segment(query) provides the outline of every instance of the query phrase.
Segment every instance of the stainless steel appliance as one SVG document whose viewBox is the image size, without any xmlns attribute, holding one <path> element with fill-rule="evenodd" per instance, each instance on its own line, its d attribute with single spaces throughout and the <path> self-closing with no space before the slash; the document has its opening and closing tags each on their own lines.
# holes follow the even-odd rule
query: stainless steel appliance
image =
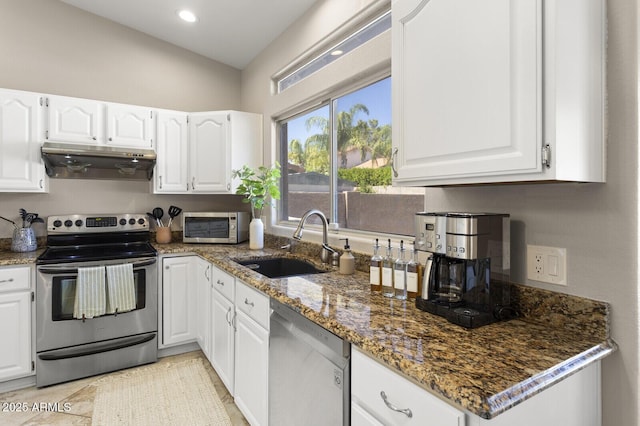
<svg viewBox="0 0 640 426">
<path fill-rule="evenodd" d="M 212 243 L 235 244 L 248 240 L 249 236 L 249 222 L 250 220 L 248 212 L 185 212 L 183 215 L 183 243 Z"/>
<path fill-rule="evenodd" d="M 304 317 L 299 313 L 275 300 L 271 299 L 272 312 L 270 322 L 269 353 L 269 424 L 282 426 L 313 425 L 350 425 L 350 344 L 342 339 Z"/>
<path fill-rule="evenodd" d="M 36 297 L 36 385 L 40 387 L 151 362 L 157 361 L 157 321 L 158 287 L 156 259 L 158 254 L 149 242 L 149 225 L 145 214 L 119 214 L 115 215 L 69 215 L 49 216 L 47 222 L 48 233 L 47 249 L 37 258 Z M 109 314 L 88 319 L 74 319 L 74 301 L 79 268 L 114 265 L 132 263 L 135 294 L 135 308 L 128 312 Z"/>
<path fill-rule="evenodd" d="M 54 178 L 107 179 L 142 180 L 151 180 L 156 160 L 156 152 L 150 149 L 140 149 L 93 145 L 70 144 L 45 142 L 41 149 L 41 154 L 45 167 L 48 176 Z"/>
<path fill-rule="evenodd" d="M 508 318 L 511 312 L 509 287 L 510 275 L 509 245 L 510 241 L 510 219 L 508 214 L 480 213 L 433 213 L 425 212 L 416 214 L 415 220 L 417 249 L 431 253 L 426 262 L 423 280 L 422 294 L 416 298 L 416 308 L 442 316 L 454 323 L 469 328 L 474 328 L 503 319 Z"/>
</svg>

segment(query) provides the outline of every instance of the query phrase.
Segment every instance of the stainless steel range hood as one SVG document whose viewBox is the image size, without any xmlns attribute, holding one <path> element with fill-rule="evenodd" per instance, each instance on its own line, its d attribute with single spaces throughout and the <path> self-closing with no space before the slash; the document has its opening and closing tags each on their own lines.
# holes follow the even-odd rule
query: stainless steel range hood
<svg viewBox="0 0 640 426">
<path fill-rule="evenodd" d="M 45 142 L 41 149 L 42 156 L 46 169 L 47 175 L 52 178 L 100 179 L 123 180 L 150 180 L 153 174 L 153 170 L 156 160 L 156 154 L 154 150 L 71 144 L 65 144 Z"/>
</svg>

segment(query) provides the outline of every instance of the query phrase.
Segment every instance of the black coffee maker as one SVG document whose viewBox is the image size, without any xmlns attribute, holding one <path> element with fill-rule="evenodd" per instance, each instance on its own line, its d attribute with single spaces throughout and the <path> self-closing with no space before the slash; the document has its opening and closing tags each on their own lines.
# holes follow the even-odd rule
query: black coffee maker
<svg viewBox="0 0 640 426">
<path fill-rule="evenodd" d="M 416 308 L 445 317 L 451 322 L 467 328 L 474 328 L 497 321 L 508 318 L 511 313 L 509 291 L 510 269 L 509 265 L 510 221 L 508 214 L 479 213 L 432 213 L 425 212 L 416 214 L 415 222 L 416 230 L 416 248 L 430 253 L 424 269 L 422 292 L 416 299 Z"/>
</svg>

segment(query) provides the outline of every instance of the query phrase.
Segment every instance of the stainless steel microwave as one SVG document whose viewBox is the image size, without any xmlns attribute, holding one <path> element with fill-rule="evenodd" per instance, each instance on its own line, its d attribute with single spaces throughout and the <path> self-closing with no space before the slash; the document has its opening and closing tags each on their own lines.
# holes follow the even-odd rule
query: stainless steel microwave
<svg viewBox="0 0 640 426">
<path fill-rule="evenodd" d="M 250 220 L 248 212 L 185 212 L 182 217 L 183 221 L 183 243 L 211 243 L 234 244 L 240 243 L 249 239 L 249 224 Z"/>
</svg>

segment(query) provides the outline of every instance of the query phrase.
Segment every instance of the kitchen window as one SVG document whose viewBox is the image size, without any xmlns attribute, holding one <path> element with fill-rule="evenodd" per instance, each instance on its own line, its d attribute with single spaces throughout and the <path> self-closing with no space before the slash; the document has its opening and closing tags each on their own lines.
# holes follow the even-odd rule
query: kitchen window
<svg viewBox="0 0 640 426">
<path fill-rule="evenodd" d="M 415 212 L 424 210 L 424 189 L 397 188 L 391 187 L 391 77 L 387 77 L 348 93 L 341 93 L 319 105 L 278 122 L 280 154 L 280 163 L 282 167 L 282 196 L 279 206 L 279 219 L 284 222 L 297 222 L 306 210 L 312 208 L 319 208 L 332 223 L 337 223 L 341 229 L 408 235 L 413 234 L 413 219 Z M 319 224 L 317 217 L 313 216 L 309 220 Z"/>
</svg>

